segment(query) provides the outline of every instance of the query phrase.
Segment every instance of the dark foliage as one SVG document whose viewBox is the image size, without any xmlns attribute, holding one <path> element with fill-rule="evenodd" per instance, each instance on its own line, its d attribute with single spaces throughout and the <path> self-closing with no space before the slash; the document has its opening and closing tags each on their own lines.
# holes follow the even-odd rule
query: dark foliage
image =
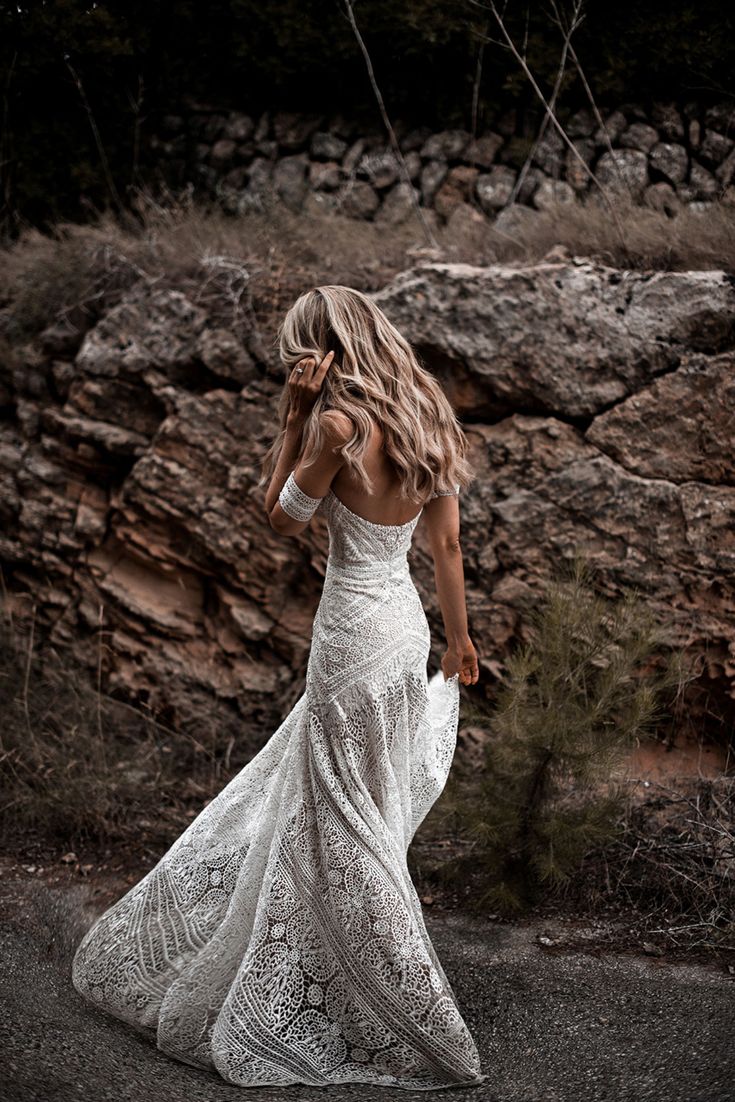
<svg viewBox="0 0 735 1102">
<path fill-rule="evenodd" d="M 257 115 L 264 109 L 315 110 L 379 122 L 361 56 L 340 0 L 211 0 L 206 5 L 189 0 L 102 0 L 94 4 L 81 0 L 0 5 L 0 57 L 3 91 L 0 151 L 3 171 L 0 218 L 10 233 L 22 218 L 40 226 L 64 217 L 79 217 L 111 201 L 100 146 L 107 158 L 115 188 L 124 204 L 128 188 L 146 179 L 146 136 L 158 130 L 163 115 L 176 110 L 183 97 L 220 109 L 235 108 Z M 608 4 L 591 0 L 574 43 L 600 102 L 635 99 L 722 100 L 733 96 L 731 75 L 735 61 L 735 10 L 715 0 Z M 494 35 L 494 22 L 482 4 L 467 0 L 360 0 L 355 9 L 391 115 L 434 127 L 469 125 L 477 56 L 485 34 Z M 506 14 L 509 30 L 520 44 L 526 35 L 530 66 L 548 88 L 558 65 L 560 35 L 544 3 L 511 4 Z M 479 124 L 486 125 L 506 106 L 531 107 L 533 94 L 507 51 L 491 41 L 484 47 Z M 571 73 L 560 101 L 565 112 L 584 100 Z"/>
</svg>

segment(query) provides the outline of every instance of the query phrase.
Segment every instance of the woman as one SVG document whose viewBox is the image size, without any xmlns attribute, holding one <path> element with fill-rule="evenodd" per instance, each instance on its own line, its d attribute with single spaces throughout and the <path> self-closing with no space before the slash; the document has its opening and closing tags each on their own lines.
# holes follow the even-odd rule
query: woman
<svg viewBox="0 0 735 1102">
<path fill-rule="evenodd" d="M 154 1035 L 159 1048 L 181 1060 L 215 1069 L 232 1084 L 247 1086 L 360 1083 L 420 1090 L 483 1082 L 477 1051 L 429 939 L 406 863 L 407 844 L 445 784 L 456 740 L 460 684 L 478 681 L 477 655 L 467 633 L 457 494 L 470 477 L 464 436 L 443 393 L 390 322 L 367 296 L 344 286 L 322 286 L 299 297 L 280 327 L 280 354 L 289 372 L 280 408 L 281 431 L 264 460 L 265 505 L 272 528 L 285 535 L 300 534 L 317 510 L 326 518 L 330 544 L 324 587 L 315 619 L 304 693 L 265 746 L 202 812 L 146 876 L 96 922 L 76 951 L 72 975 L 75 988 L 103 1009 Z M 406 558 L 419 519 L 426 525 L 448 645 L 439 670 L 428 680 L 429 628 Z"/>
</svg>

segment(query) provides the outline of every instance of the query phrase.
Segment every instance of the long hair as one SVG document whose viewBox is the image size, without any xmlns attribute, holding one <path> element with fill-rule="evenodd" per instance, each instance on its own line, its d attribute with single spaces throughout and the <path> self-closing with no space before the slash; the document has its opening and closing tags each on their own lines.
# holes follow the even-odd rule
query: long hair
<svg viewBox="0 0 735 1102">
<path fill-rule="evenodd" d="M 298 360 L 312 355 L 318 364 L 330 349 L 335 352 L 318 397 L 304 427 L 299 460 L 306 465 L 314 461 L 322 446 L 323 432 L 319 415 L 328 410 L 339 410 L 350 418 L 354 431 L 342 448 L 343 459 L 369 494 L 373 488 L 363 462 L 372 423 L 377 422 L 383 433 L 384 449 L 400 479 L 402 496 L 421 503 L 435 492 L 452 492 L 456 485 L 467 486 L 474 474 L 467 460 L 467 439 L 438 381 L 420 363 L 411 346 L 368 295 L 344 285 L 324 285 L 303 293 L 288 311 L 278 330 L 279 353 L 288 375 Z M 289 404 L 288 384 L 286 380 L 278 408 L 280 426 L 277 437 L 265 455 L 259 485 L 271 476 L 282 447 Z"/>
</svg>

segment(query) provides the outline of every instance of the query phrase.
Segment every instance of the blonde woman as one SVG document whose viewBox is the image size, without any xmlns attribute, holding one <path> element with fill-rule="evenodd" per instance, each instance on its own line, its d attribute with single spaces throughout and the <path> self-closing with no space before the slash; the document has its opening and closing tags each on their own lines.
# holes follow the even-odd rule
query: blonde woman
<svg viewBox="0 0 735 1102">
<path fill-rule="evenodd" d="M 483 1083 L 478 1053 L 427 933 L 406 862 L 407 845 L 446 782 L 456 739 L 460 685 L 478 681 L 478 661 L 467 628 L 457 494 L 470 479 L 464 435 L 439 385 L 419 363 L 411 347 L 368 296 L 344 286 L 321 286 L 302 295 L 287 313 L 280 330 L 280 354 L 288 373 L 280 410 L 280 431 L 264 460 L 261 481 L 269 524 L 285 536 L 301 534 L 318 511 L 329 528 L 329 553 L 322 596 L 316 613 L 304 693 L 263 748 L 201 813 L 151 872 L 97 920 L 76 951 L 72 977 L 77 990 L 108 1012 L 150 1033 L 164 1052 L 190 1063 L 214 1069 L 228 1082 L 245 1087 L 355 1083 L 419 1090 Z M 441 669 L 428 676 L 429 626 L 406 559 L 418 523 L 425 524 L 447 639 Z"/>
</svg>

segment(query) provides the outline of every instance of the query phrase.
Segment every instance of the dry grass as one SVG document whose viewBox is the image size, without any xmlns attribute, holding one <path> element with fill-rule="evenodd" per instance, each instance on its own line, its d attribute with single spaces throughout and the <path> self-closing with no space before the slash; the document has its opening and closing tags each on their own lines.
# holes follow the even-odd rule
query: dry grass
<svg viewBox="0 0 735 1102">
<path fill-rule="evenodd" d="M 735 206 L 715 201 L 704 213 L 685 208 L 673 218 L 618 196 L 614 220 L 597 198 L 540 212 L 521 207 L 504 212 L 497 226 L 457 220 L 436 229 L 440 250 L 427 252 L 422 228 L 415 217 L 396 227 L 335 214 L 297 215 L 279 204 L 233 216 L 216 205 L 194 202 L 189 193 L 159 197 L 140 191 L 134 211 L 121 221 L 108 212 L 87 225 L 62 224 L 49 236 L 32 229 L 2 251 L 0 298 L 3 303 L 2 327 L 11 341 L 27 341 L 54 321 L 63 320 L 84 331 L 128 286 L 141 279 L 180 290 L 207 306 L 217 321 L 254 334 L 270 361 L 278 322 L 295 297 L 307 287 L 319 283 L 343 283 L 369 291 L 379 288 L 397 272 L 425 258 L 480 264 L 497 262 L 519 264 L 540 260 L 557 246 L 575 256 L 593 257 L 613 266 L 647 269 L 735 269 Z"/>
<path fill-rule="evenodd" d="M 3 717 L 0 746 L 0 837 L 14 849 L 36 843 L 63 851 L 88 842 L 124 841 L 170 843 L 209 799 L 221 789 L 231 774 L 230 746 L 169 729 L 143 710 L 113 699 L 90 683 L 89 671 L 64 653 L 46 644 L 42 652 L 34 645 L 33 633 L 20 635 L 7 619 L 0 624 L 0 708 Z"/>
<path fill-rule="evenodd" d="M 693 778 L 680 781 L 676 787 L 631 781 L 631 791 L 617 838 L 607 846 L 589 854 L 577 877 L 564 887 L 563 896 L 577 907 L 593 913 L 613 902 L 617 907 L 635 910 L 641 932 L 675 948 L 735 948 L 735 776 L 723 775 L 716 778 Z"/>
</svg>

